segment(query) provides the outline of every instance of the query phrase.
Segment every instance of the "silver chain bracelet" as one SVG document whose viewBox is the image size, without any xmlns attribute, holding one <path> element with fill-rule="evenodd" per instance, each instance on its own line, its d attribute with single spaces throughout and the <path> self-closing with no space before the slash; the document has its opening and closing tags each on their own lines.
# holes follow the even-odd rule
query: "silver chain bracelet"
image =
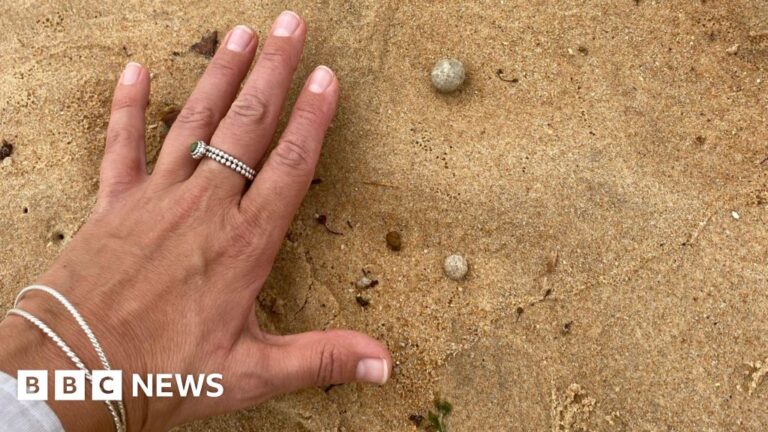
<svg viewBox="0 0 768 432">
<path fill-rule="evenodd" d="M 61 348 L 67 356 L 78 368 L 84 372 L 87 379 L 92 382 L 92 375 L 80 359 L 66 343 L 52 330 L 46 324 L 30 313 L 18 308 L 18 304 L 25 293 L 36 290 L 45 292 L 52 296 L 67 309 L 84 332 L 91 343 L 101 363 L 104 370 L 113 370 L 101 346 L 90 327 L 74 306 L 59 292 L 52 288 L 42 285 L 32 285 L 25 288 L 18 294 L 14 303 L 14 308 L 8 311 L 7 315 L 14 314 L 22 317 L 31 322 L 53 340 L 55 344 Z M 105 402 L 114 421 L 117 432 L 125 432 L 127 428 L 127 419 L 123 400 Z"/>
</svg>

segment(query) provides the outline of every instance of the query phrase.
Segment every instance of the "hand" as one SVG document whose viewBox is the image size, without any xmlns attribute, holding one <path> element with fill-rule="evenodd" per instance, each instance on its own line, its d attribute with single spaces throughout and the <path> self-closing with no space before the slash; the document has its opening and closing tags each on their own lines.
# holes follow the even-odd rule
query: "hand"
<svg viewBox="0 0 768 432">
<path fill-rule="evenodd" d="M 299 16 L 285 11 L 276 21 L 250 77 L 237 95 L 256 52 L 257 39 L 251 29 L 236 26 L 225 39 L 169 132 L 152 175 L 146 173 L 144 138 L 144 110 L 149 100 L 149 71 L 136 64 L 128 64 L 116 88 L 101 173 L 97 204 L 91 216 L 51 268 L 36 281 L 60 290 L 80 311 L 102 343 L 114 369 L 121 369 L 125 375 L 165 372 L 189 374 L 223 373 L 223 397 L 126 399 L 129 430 L 162 430 L 199 418 L 255 405 L 276 395 L 310 386 L 361 381 L 383 384 L 390 375 L 391 357 L 384 345 L 358 332 L 337 330 L 282 336 L 268 334 L 258 328 L 253 303 L 266 279 L 292 219 L 309 187 L 325 133 L 335 110 L 340 85 L 331 70 L 321 65 L 311 74 L 296 103 L 289 122 L 274 151 L 265 156 L 302 51 L 306 28 Z M 2 354 L 4 368 L 50 368 L 73 369 L 63 354 L 31 324 L 16 316 L 2 322 L 3 340 L 17 340 Z M 90 346 L 64 310 L 44 293 L 29 293 L 19 305 L 42 319 L 67 340 L 90 367 L 100 368 Z M 208 158 L 192 160 L 188 146 L 201 139 L 253 166 L 266 157 L 263 167 L 250 185 L 243 176 Z M 104 405 L 96 402 L 79 402 L 88 409 L 88 416 L 63 403 L 51 403 L 68 430 L 112 427 Z M 22 346 L 42 346 L 34 355 Z"/>
</svg>

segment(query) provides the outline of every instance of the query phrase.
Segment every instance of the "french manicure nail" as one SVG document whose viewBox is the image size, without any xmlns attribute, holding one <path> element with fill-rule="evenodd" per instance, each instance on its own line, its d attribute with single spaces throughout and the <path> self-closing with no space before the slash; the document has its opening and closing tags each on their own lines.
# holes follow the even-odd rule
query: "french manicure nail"
<svg viewBox="0 0 768 432">
<path fill-rule="evenodd" d="M 389 379 L 389 369 L 387 360 L 379 358 L 365 358 L 358 362 L 356 370 L 356 380 L 383 385 Z"/>
<path fill-rule="evenodd" d="M 300 23 L 300 19 L 296 13 L 289 11 L 283 11 L 277 19 L 275 23 L 273 31 L 273 35 L 281 37 L 285 37 L 290 36 L 298 29 Z"/>
<path fill-rule="evenodd" d="M 246 50 L 250 43 L 253 38 L 253 31 L 248 27 L 243 25 L 239 25 L 234 28 L 228 39 L 226 47 L 232 51 L 238 52 L 242 52 Z"/>
<path fill-rule="evenodd" d="M 138 79 L 142 69 L 142 67 L 139 63 L 131 62 L 126 65 L 120 79 L 120 83 L 124 85 L 131 85 L 135 83 Z"/>
<path fill-rule="evenodd" d="M 309 83 L 308 87 L 309 91 L 319 94 L 324 92 L 332 83 L 334 74 L 330 69 L 324 66 L 318 66 L 311 75 L 309 79 Z"/>
</svg>

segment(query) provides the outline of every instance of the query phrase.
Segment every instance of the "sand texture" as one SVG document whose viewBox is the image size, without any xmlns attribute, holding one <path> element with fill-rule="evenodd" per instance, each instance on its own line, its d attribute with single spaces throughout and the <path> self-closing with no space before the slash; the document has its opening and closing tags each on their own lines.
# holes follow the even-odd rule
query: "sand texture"
<svg viewBox="0 0 768 432">
<path fill-rule="evenodd" d="M 413 431 L 410 414 L 426 414 L 437 394 L 454 404 L 447 422 L 450 431 L 765 431 L 768 427 L 768 75 L 768 4 L 763 0 L 653 0 L 357 1 L 38 1 L 4 0 L 0 4 L 0 136 L 15 145 L 12 156 L 0 163 L 0 257 L 0 313 L 9 308 L 13 295 L 49 264 L 86 219 L 94 202 L 112 88 L 125 62 L 135 59 L 154 71 L 147 132 L 148 154 L 153 159 L 163 139 L 162 113 L 183 103 L 209 60 L 188 50 L 206 32 L 246 22 L 263 34 L 283 7 L 297 10 L 310 23 L 307 46 L 297 77 L 303 80 L 317 63 L 331 65 L 343 83 L 339 110 L 325 143 L 317 177 L 323 181 L 311 188 L 256 308 L 269 330 L 292 333 L 314 328 L 347 327 L 367 332 L 388 344 L 397 365 L 387 386 L 345 385 L 286 396 L 256 408 L 183 427 L 184 431 Z M 460 92 L 446 96 L 433 90 L 429 74 L 436 59 L 454 57 L 464 61 L 468 78 Z M 466 256 L 471 270 L 463 282 L 452 281 L 443 276 L 443 259 L 454 252 Z M 380 284 L 361 292 L 354 285 L 365 268 Z M 384 239 L 391 229 L 402 233 L 402 251 L 390 251 Z M 325 215 L 334 235 L 316 222 L 315 214 Z M 364 308 L 355 300 L 358 293 L 371 303 Z"/>
</svg>

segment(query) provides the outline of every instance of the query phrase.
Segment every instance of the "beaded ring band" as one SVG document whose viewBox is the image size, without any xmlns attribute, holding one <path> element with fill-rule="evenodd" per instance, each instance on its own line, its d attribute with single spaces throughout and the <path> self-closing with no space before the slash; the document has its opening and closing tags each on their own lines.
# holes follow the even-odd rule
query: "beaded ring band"
<svg viewBox="0 0 768 432">
<path fill-rule="evenodd" d="M 233 156 L 215 147 L 208 145 L 203 141 L 199 140 L 194 142 L 190 146 L 190 152 L 193 159 L 202 159 L 203 157 L 207 157 L 227 167 L 240 174 L 250 181 L 254 179 L 256 173 L 255 170 Z"/>
</svg>

